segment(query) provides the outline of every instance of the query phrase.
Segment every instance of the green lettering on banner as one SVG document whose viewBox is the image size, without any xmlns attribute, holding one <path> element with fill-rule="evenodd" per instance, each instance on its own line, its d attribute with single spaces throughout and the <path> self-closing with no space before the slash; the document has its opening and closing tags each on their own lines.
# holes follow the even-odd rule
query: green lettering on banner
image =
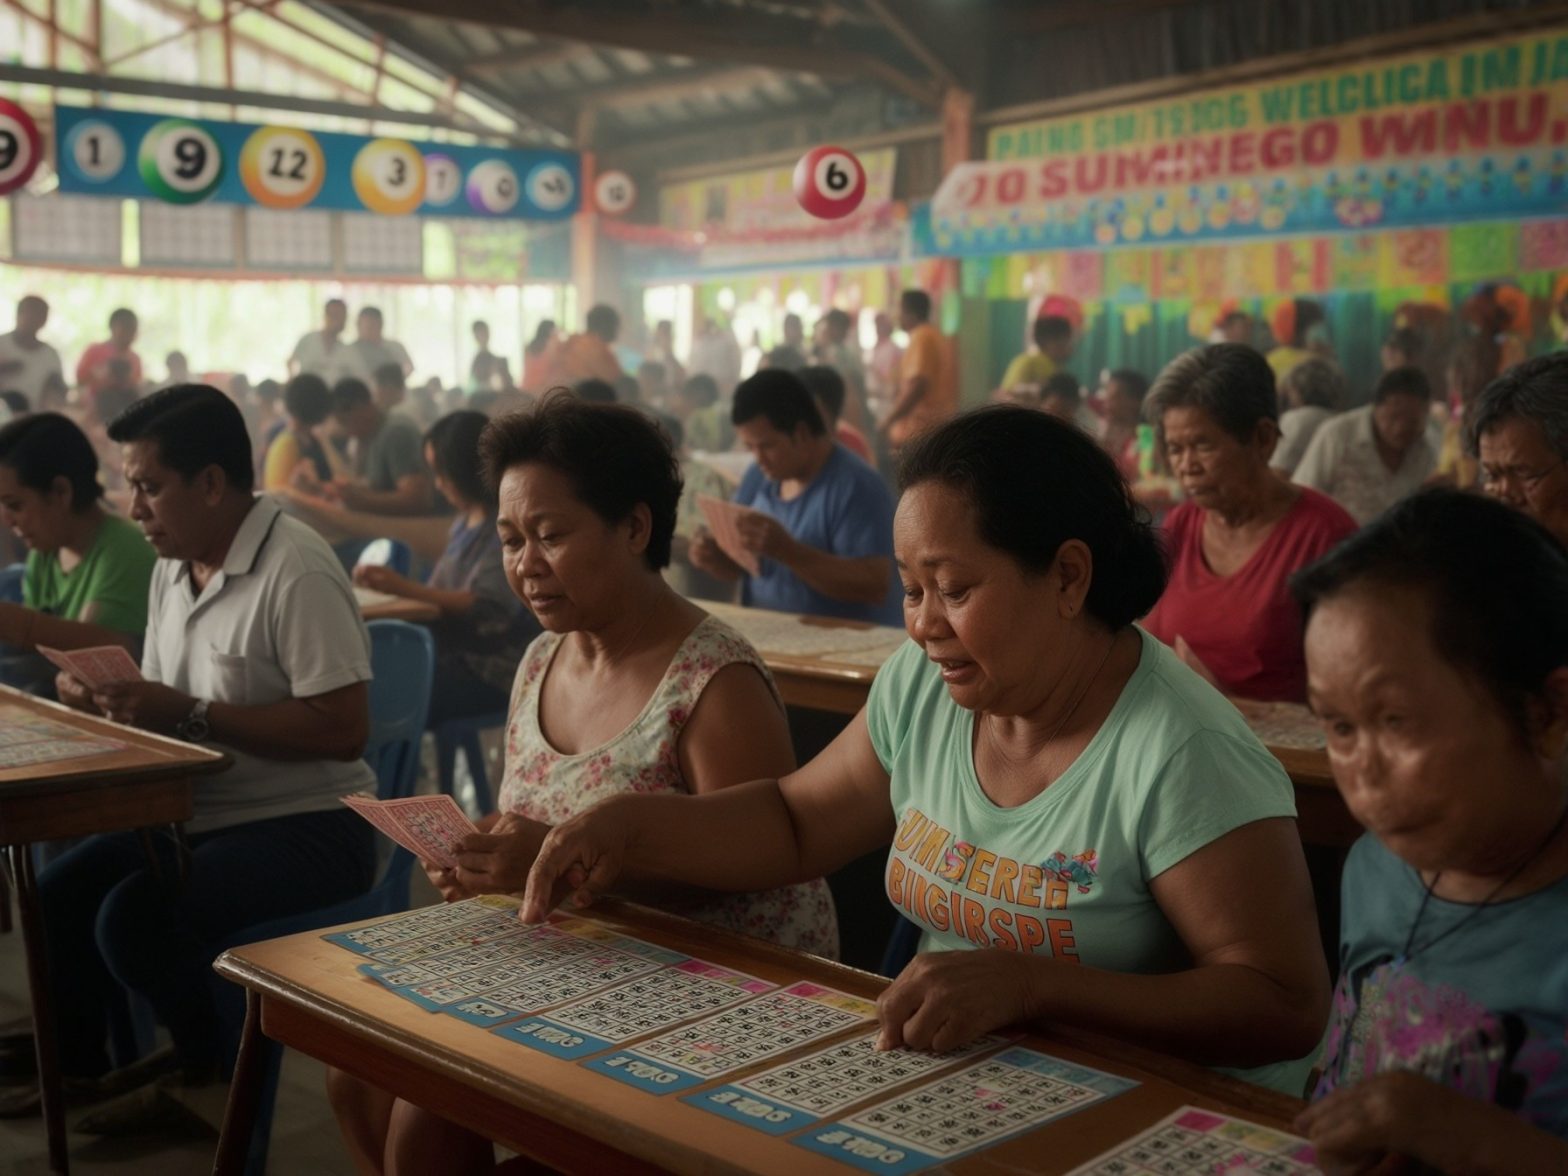
<svg viewBox="0 0 1568 1176">
<path fill-rule="evenodd" d="M 1280 87 L 1264 90 L 1261 95 L 1264 121 L 1270 124 L 1294 121 L 1295 101 L 1296 89 L 1289 87 Z"/>
</svg>

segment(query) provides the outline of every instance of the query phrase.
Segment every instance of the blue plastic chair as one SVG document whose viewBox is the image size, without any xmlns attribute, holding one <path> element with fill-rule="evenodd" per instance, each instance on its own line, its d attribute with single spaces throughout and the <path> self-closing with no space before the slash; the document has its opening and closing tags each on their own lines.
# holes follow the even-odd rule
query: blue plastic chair
<svg viewBox="0 0 1568 1176">
<path fill-rule="evenodd" d="M 411 549 L 405 542 L 389 538 L 377 538 L 366 544 L 356 559 L 356 566 L 384 566 L 402 576 L 410 576 L 413 561 Z"/>
<path fill-rule="evenodd" d="M 473 785 L 475 802 L 480 816 L 489 813 L 493 807 L 481 737 L 482 732 L 505 725 L 508 717 L 504 711 L 452 719 L 436 725 L 433 730 L 435 736 L 439 785 L 442 792 L 455 797 L 455 770 L 458 753 L 463 754 Z"/>
<path fill-rule="evenodd" d="M 0 603 L 22 604 L 23 600 L 22 590 L 25 566 L 22 562 L 0 568 Z"/>
<path fill-rule="evenodd" d="M 425 730 L 435 665 L 434 641 L 428 630 L 403 621 L 370 621 L 373 677 L 370 687 L 371 732 L 365 757 L 377 776 L 379 799 L 394 799 L 412 795 L 417 780 L 422 737 Z M 413 855 L 394 845 L 376 884 L 367 893 L 331 906 L 245 928 L 220 944 L 220 950 L 345 923 L 395 914 L 407 909 Z M 274 1042 L 261 1038 L 264 1071 L 257 1117 L 246 1164 L 248 1176 L 264 1174 L 283 1050 Z M 238 1040 L 244 1012 L 239 988 L 213 978 L 220 987 L 219 1010 L 225 1022 L 229 1050 Z"/>
</svg>

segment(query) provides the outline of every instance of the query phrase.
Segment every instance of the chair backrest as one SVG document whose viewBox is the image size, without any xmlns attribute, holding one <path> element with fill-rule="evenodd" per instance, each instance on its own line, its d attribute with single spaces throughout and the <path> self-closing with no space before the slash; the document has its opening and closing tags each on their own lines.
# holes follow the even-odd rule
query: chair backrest
<svg viewBox="0 0 1568 1176">
<path fill-rule="evenodd" d="M 17 563 L 0 569 L 0 602 L 19 604 L 23 601 L 23 583 L 25 564 Z"/>
<path fill-rule="evenodd" d="M 428 629 L 401 621 L 380 620 L 369 622 L 373 679 L 370 685 L 371 732 L 365 757 L 377 775 L 379 798 L 392 799 L 411 795 L 417 778 L 421 740 L 426 722 L 434 674 L 435 653 L 433 639 Z"/>
<path fill-rule="evenodd" d="M 412 563 L 412 552 L 407 544 L 398 540 L 387 538 L 377 538 L 366 545 L 356 560 L 356 566 L 384 566 L 401 575 L 406 576 L 410 574 Z"/>
</svg>

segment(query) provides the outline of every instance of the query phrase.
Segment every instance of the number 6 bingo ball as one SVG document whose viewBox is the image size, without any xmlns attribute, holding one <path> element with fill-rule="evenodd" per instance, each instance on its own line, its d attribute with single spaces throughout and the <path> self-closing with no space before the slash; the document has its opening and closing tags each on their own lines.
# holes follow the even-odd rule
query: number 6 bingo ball
<svg viewBox="0 0 1568 1176">
<path fill-rule="evenodd" d="M 824 146 L 810 151 L 797 162 L 793 174 L 793 192 L 801 208 L 812 216 L 824 219 L 837 219 L 848 215 L 858 208 L 865 196 L 866 178 L 863 166 L 854 154 L 840 147 Z"/>
</svg>

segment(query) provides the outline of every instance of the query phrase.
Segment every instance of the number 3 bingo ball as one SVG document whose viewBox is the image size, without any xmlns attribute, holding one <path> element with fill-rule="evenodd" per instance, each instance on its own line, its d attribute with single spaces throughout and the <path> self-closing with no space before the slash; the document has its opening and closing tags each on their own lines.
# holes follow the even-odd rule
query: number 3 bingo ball
<svg viewBox="0 0 1568 1176">
<path fill-rule="evenodd" d="M 398 139 L 380 138 L 367 143 L 356 155 L 350 169 L 351 182 L 356 195 L 368 210 L 385 215 L 404 215 L 412 212 L 425 200 L 426 180 L 423 155 L 411 144 Z"/>
<path fill-rule="evenodd" d="M 169 203 L 196 204 L 211 195 L 222 179 L 224 162 L 221 148 L 209 132 L 196 123 L 180 119 L 165 119 L 149 129 L 141 141 L 138 153 L 138 170 L 143 182 L 152 193 Z"/>
<path fill-rule="evenodd" d="M 824 219 L 837 219 L 848 215 L 857 209 L 864 198 L 866 186 L 865 172 L 858 158 L 846 149 L 830 146 L 815 148 L 799 160 L 793 172 L 793 191 L 799 205 L 810 215 Z"/>
</svg>

